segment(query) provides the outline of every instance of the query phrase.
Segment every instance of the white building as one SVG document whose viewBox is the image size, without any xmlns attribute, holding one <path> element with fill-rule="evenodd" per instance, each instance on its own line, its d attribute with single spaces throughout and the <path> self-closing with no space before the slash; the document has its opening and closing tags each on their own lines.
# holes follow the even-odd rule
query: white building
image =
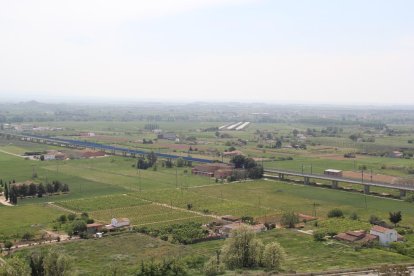
<svg viewBox="0 0 414 276">
<path fill-rule="evenodd" d="M 395 242 L 398 240 L 398 234 L 396 230 L 387 228 L 380 226 L 376 225 L 372 227 L 370 231 L 370 234 L 377 236 L 378 236 L 380 244 L 386 246 L 390 244 L 388 243 Z"/>
<path fill-rule="evenodd" d="M 113 218 L 111 221 L 111 226 L 113 226 L 115 228 L 123 227 L 131 225 L 130 224 L 130 220 L 127 218 Z"/>
<path fill-rule="evenodd" d="M 45 154 L 44 156 L 44 160 L 55 160 L 56 159 L 54 154 Z"/>
</svg>

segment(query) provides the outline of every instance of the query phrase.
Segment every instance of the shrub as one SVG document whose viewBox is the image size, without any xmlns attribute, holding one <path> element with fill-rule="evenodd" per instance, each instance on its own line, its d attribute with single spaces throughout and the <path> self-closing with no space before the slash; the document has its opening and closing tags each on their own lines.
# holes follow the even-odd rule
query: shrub
<svg viewBox="0 0 414 276">
<path fill-rule="evenodd" d="M 343 213 L 344 212 L 340 209 L 336 208 L 334 209 L 333 209 L 329 211 L 327 216 L 329 217 L 327 218 L 340 218 L 344 216 Z"/>
<path fill-rule="evenodd" d="M 359 215 L 358 217 L 357 213 L 353 212 L 350 216 L 350 219 L 353 220 L 359 220 Z"/>
<path fill-rule="evenodd" d="M 313 233 L 313 237 L 315 241 L 323 241 L 325 237 L 325 235 L 326 235 L 324 231 L 316 231 Z"/>
<path fill-rule="evenodd" d="M 208 276 L 211 276 L 220 275 L 225 273 L 225 268 L 223 264 L 219 262 L 219 258 L 215 257 L 211 257 L 205 264 L 203 270 L 204 274 Z"/>
<path fill-rule="evenodd" d="M 271 270 L 275 270 L 277 271 L 281 269 L 281 266 L 286 257 L 286 254 L 284 250 L 279 243 L 275 242 L 273 242 L 266 245 L 263 254 L 263 264 L 267 269 Z"/>
<path fill-rule="evenodd" d="M 297 214 L 296 215 L 293 211 L 289 211 L 284 213 L 283 214 L 281 218 L 281 224 L 286 227 L 290 228 L 294 228 L 297 223 L 299 222 L 299 218 Z"/>
</svg>

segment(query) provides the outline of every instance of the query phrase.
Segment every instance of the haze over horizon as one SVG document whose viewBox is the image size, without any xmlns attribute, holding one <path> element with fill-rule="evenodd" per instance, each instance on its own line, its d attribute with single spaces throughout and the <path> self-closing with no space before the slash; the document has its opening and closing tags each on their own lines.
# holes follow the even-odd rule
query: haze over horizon
<svg viewBox="0 0 414 276">
<path fill-rule="evenodd" d="M 323 0 L 308 1 L 232 0 L 216 0 L 90 1 L 0 1 L 0 101 L 80 102 L 85 101 L 108 102 L 168 101 L 181 102 L 203 101 L 212 102 L 260 102 L 290 104 L 335 104 L 414 105 L 414 18 L 412 14 L 414 2 L 406 0 L 388 1 L 360 1 L 352 0 L 344 2 Z"/>
</svg>

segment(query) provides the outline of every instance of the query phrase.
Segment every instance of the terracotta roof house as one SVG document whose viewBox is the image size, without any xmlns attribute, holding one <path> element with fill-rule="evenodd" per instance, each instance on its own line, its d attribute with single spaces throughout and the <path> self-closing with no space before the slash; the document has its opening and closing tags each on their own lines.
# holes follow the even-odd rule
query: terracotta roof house
<svg viewBox="0 0 414 276">
<path fill-rule="evenodd" d="M 395 242 L 402 238 L 402 236 L 399 236 L 396 230 L 395 229 L 391 229 L 384 227 L 376 225 L 372 227 L 370 231 L 370 234 L 378 236 L 380 244 L 386 246 L 390 244 L 391 242 Z"/>
<path fill-rule="evenodd" d="M 96 233 L 101 231 L 101 230 L 104 226 L 103 224 L 97 223 L 93 223 L 91 224 L 87 224 L 87 233 L 90 234 L 96 234 Z"/>
</svg>

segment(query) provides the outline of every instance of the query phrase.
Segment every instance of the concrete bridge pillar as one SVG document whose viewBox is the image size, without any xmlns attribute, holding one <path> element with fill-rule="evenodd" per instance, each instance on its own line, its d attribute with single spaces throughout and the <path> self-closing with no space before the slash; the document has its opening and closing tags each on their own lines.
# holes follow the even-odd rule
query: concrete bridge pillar
<svg viewBox="0 0 414 276">
<path fill-rule="evenodd" d="M 402 198 L 406 196 L 406 190 L 399 190 L 400 192 L 400 198 Z"/>
<path fill-rule="evenodd" d="M 370 186 L 368 185 L 364 185 L 364 194 L 369 194 L 370 192 Z"/>
<path fill-rule="evenodd" d="M 304 177 L 304 183 L 305 185 L 309 185 L 310 181 L 309 177 Z"/>
<path fill-rule="evenodd" d="M 338 181 L 334 180 L 332 180 L 332 187 L 333 189 L 337 189 L 338 187 Z"/>
</svg>

